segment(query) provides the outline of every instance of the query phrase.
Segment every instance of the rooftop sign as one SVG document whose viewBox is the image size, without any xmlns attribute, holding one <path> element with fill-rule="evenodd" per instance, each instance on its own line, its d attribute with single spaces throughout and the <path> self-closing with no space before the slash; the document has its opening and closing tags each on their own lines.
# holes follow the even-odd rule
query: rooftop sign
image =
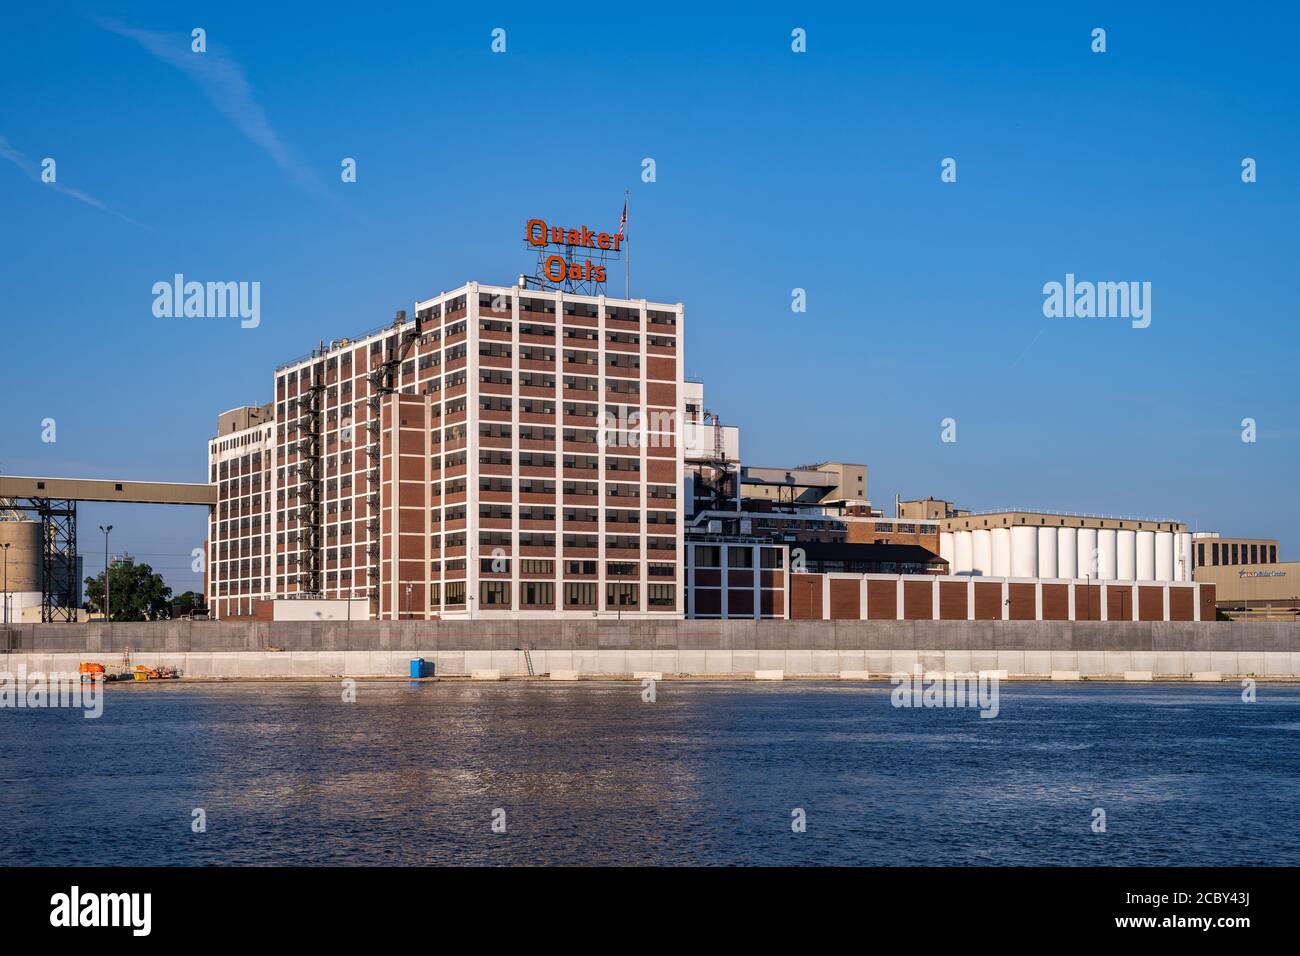
<svg viewBox="0 0 1300 956">
<path fill-rule="evenodd" d="M 622 232 L 614 233 L 594 230 L 587 226 L 571 227 L 548 223 L 539 217 L 527 221 L 525 237 L 527 244 L 538 251 L 538 279 L 569 288 L 607 282 L 606 262 L 621 257 L 624 236 Z"/>
</svg>

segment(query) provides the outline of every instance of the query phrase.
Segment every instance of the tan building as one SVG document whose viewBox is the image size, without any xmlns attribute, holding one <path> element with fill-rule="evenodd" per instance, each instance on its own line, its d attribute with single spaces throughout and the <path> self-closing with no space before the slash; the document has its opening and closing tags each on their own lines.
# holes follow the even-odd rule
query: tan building
<svg viewBox="0 0 1300 956">
<path fill-rule="evenodd" d="M 1218 608 L 1227 612 L 1245 612 L 1239 616 L 1254 618 L 1282 618 L 1293 620 L 1300 616 L 1300 562 L 1281 562 L 1265 564 L 1199 567 L 1194 571 L 1195 581 L 1216 584 Z"/>
<path fill-rule="evenodd" d="M 741 495 L 745 498 L 768 500 L 781 505 L 807 506 L 826 505 L 835 502 L 867 503 L 867 465 L 839 462 L 823 462 L 818 464 L 784 468 L 746 466 L 741 469 Z"/>
</svg>

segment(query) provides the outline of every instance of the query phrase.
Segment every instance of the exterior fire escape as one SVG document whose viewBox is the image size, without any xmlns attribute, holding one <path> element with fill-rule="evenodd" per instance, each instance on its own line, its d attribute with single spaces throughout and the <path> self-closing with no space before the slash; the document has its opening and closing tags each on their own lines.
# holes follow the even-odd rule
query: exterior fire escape
<svg viewBox="0 0 1300 956">
<path fill-rule="evenodd" d="M 322 427 L 325 384 L 323 361 L 312 366 L 311 387 L 296 399 L 300 410 L 298 440 L 295 447 L 299 457 L 297 468 L 299 479 L 298 536 L 302 555 L 299 576 L 299 593 L 305 597 L 319 597 L 323 593 L 321 566 L 323 538 L 323 446 Z"/>
</svg>

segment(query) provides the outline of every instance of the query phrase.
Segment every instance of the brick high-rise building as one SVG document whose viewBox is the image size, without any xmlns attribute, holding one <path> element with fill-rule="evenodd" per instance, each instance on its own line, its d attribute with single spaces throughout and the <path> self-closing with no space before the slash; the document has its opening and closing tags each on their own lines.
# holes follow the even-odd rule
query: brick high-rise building
<svg viewBox="0 0 1300 956">
<path fill-rule="evenodd" d="M 609 616 L 678 617 L 683 616 L 681 448 L 677 438 L 682 386 L 682 306 L 472 283 L 415 305 L 415 315 L 353 340 L 338 340 L 276 370 L 272 422 L 263 409 L 246 408 L 221 416 L 224 431 L 209 443 L 211 478 L 220 489 L 209 535 L 209 603 L 217 617 L 271 617 L 275 600 L 364 600 L 370 618 Z"/>
</svg>

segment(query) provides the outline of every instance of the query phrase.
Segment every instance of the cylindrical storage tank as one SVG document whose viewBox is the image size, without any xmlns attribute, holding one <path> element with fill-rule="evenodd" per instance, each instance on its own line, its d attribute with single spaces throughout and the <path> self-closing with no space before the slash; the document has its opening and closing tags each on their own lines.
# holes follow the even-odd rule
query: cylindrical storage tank
<svg viewBox="0 0 1300 956">
<path fill-rule="evenodd" d="M 1011 533 L 1009 528 L 993 528 L 992 533 L 992 574 L 996 577 L 1009 577 L 1011 573 Z"/>
<path fill-rule="evenodd" d="M 1150 531 L 1137 531 L 1136 536 L 1136 580 L 1150 581 L 1155 579 L 1155 533 Z"/>
<path fill-rule="evenodd" d="M 1101 529 L 1097 531 L 1098 543 L 1098 580 L 1116 580 L 1116 529 Z"/>
<path fill-rule="evenodd" d="M 1038 578 L 1058 578 L 1058 560 L 1057 555 L 1058 529 L 1054 527 L 1041 527 L 1037 530 Z"/>
<path fill-rule="evenodd" d="M 949 573 L 956 573 L 955 560 L 955 548 L 954 537 L 951 532 L 941 532 L 939 536 L 939 549 L 940 557 L 947 561 L 949 566 Z"/>
<path fill-rule="evenodd" d="M 1097 529 L 1081 528 L 1077 530 L 1077 552 L 1078 558 L 1077 577 L 1096 580 L 1098 576 L 1097 559 Z"/>
<path fill-rule="evenodd" d="M 1078 575 L 1078 554 L 1077 529 L 1073 528 L 1061 527 L 1058 532 L 1058 569 L 1058 577 L 1065 579 L 1075 579 Z"/>
<path fill-rule="evenodd" d="M 1155 533 L 1155 580 L 1165 582 L 1172 581 L 1174 577 L 1174 558 L 1175 536 L 1172 532 L 1160 531 Z"/>
<path fill-rule="evenodd" d="M 952 569 L 954 574 L 969 574 L 974 570 L 973 555 L 973 537 L 971 531 L 960 531 L 955 533 L 955 564 Z"/>
<path fill-rule="evenodd" d="M 1181 532 L 1176 535 L 1176 543 L 1175 566 L 1176 580 L 1188 582 L 1193 580 L 1193 545 L 1191 533 Z"/>
<path fill-rule="evenodd" d="M 19 593 L 42 592 L 43 550 L 41 540 L 41 523 L 36 521 L 24 520 L 20 521 L 0 521 L 0 552 L 7 544 L 7 590 L 11 595 Z M 15 599 L 10 607 L 14 610 L 10 617 L 17 618 L 16 609 L 19 605 Z M 6 561 L 5 556 L 0 556 L 0 566 Z"/>
<path fill-rule="evenodd" d="M 992 537 L 990 531 L 986 529 L 978 529 L 973 532 L 972 565 L 974 573 L 987 576 L 992 574 L 993 565 L 992 548 Z"/>
<path fill-rule="evenodd" d="M 1038 573 L 1038 536 L 1036 528 L 1027 526 L 1016 526 L 1011 529 L 1011 565 L 1010 576 L 1018 578 L 1035 578 Z"/>
<path fill-rule="evenodd" d="M 1117 541 L 1116 545 L 1117 557 L 1117 579 L 1123 581 L 1131 581 L 1136 579 L 1136 535 L 1133 530 L 1123 529 L 1117 531 Z"/>
</svg>

